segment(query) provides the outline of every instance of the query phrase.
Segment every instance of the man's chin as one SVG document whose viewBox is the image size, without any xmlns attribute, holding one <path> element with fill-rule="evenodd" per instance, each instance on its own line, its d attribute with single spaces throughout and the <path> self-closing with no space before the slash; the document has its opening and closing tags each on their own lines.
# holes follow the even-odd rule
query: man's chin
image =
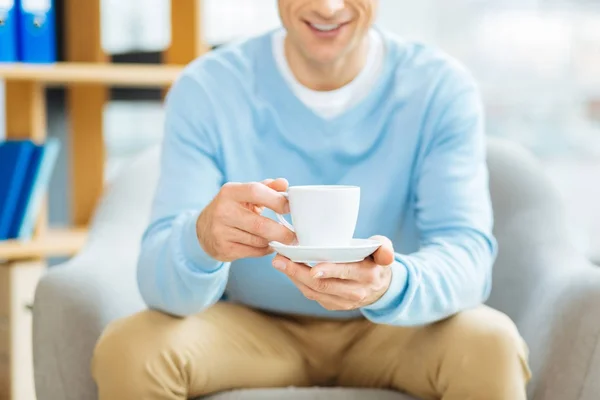
<svg viewBox="0 0 600 400">
<path fill-rule="evenodd" d="M 310 58 L 312 62 L 318 65 L 324 66 L 333 65 L 342 58 L 343 51 L 338 50 L 329 48 L 330 49 L 322 49 L 308 53 Z"/>
</svg>

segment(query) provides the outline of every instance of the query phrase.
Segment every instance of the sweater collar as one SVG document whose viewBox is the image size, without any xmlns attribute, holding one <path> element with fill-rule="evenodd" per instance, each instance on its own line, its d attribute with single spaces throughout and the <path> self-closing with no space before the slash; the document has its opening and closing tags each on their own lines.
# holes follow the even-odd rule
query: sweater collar
<svg viewBox="0 0 600 400">
<path fill-rule="evenodd" d="M 362 121 L 366 120 L 368 116 L 379 104 L 386 90 L 389 90 L 398 64 L 398 44 L 391 38 L 384 33 L 380 31 L 386 47 L 386 53 L 382 73 L 370 93 L 360 102 L 334 118 L 323 118 L 308 107 L 293 93 L 277 65 L 273 54 L 272 37 L 277 31 L 271 31 L 261 37 L 260 42 L 256 73 L 260 80 L 257 84 L 258 95 L 278 116 L 281 121 L 297 121 L 298 127 L 286 127 L 286 129 L 317 132 L 329 135 L 355 127 Z"/>
</svg>

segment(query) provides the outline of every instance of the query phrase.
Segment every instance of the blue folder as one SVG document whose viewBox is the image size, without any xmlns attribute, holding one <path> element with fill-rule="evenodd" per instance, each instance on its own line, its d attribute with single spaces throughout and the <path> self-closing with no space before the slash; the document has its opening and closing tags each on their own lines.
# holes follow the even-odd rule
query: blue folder
<svg viewBox="0 0 600 400">
<path fill-rule="evenodd" d="M 33 152 L 18 205 L 9 234 L 10 239 L 28 240 L 32 238 L 34 230 L 45 194 L 46 194 L 49 183 L 58 155 L 60 148 L 60 144 L 58 140 L 54 139 L 48 139 L 44 145 L 36 145 Z"/>
<path fill-rule="evenodd" d="M 18 60 L 17 31 L 18 31 L 17 26 L 18 19 L 17 6 L 14 0 L 0 0 L 0 62 L 14 62 Z"/>
<path fill-rule="evenodd" d="M 19 0 L 19 52 L 21 61 L 28 63 L 52 63 L 56 61 L 56 42 L 55 13 L 54 0 Z"/>
<path fill-rule="evenodd" d="M 35 145 L 29 141 L 8 141 L 0 144 L 0 240 L 8 239 L 9 233 L 15 213 L 18 207 L 19 198 L 25 182 L 30 161 Z"/>
</svg>

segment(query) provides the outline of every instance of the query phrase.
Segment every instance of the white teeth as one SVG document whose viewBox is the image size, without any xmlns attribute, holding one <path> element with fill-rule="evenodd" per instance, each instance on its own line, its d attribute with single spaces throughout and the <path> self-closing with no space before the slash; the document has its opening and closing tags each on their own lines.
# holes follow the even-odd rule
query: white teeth
<svg viewBox="0 0 600 400">
<path fill-rule="evenodd" d="M 311 26 L 320 31 L 325 31 L 323 32 L 332 31 L 340 27 L 340 25 L 336 24 L 317 24 L 311 23 Z"/>
</svg>

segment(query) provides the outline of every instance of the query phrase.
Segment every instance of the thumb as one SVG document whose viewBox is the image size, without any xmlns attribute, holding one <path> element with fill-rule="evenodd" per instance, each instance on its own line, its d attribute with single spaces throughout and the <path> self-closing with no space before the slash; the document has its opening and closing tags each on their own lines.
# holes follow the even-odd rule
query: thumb
<svg viewBox="0 0 600 400">
<path fill-rule="evenodd" d="M 369 239 L 378 241 L 382 244 L 380 248 L 373 254 L 373 258 L 375 263 L 382 266 L 387 266 L 392 264 L 394 260 L 394 253 L 393 244 L 390 239 L 384 236 L 376 235 Z"/>
</svg>

